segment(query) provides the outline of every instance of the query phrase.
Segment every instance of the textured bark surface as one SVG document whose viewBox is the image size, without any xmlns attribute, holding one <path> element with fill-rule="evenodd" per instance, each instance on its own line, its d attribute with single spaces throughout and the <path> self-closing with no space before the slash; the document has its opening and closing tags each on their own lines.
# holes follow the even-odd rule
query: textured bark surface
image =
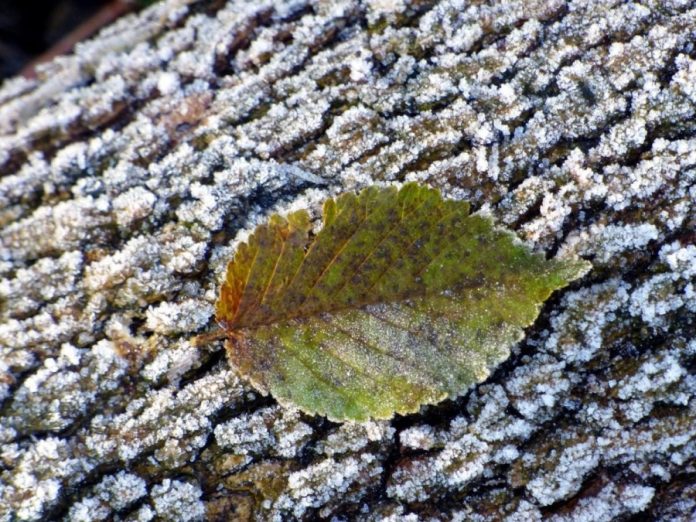
<svg viewBox="0 0 696 522">
<path fill-rule="evenodd" d="M 416 0 L 244 2 L 170 0 L 122 20 L 43 69 L 37 80 L 10 79 L 0 93 L 0 520 L 383 519 L 500 520 L 688 520 L 696 506 L 696 46 L 696 3 L 685 1 L 605 2 L 433 2 Z M 592 272 L 552 298 L 511 356 L 484 382 L 456 399 L 389 422 L 339 425 L 277 406 L 272 398 L 257 395 L 229 368 L 221 343 L 195 348 L 189 339 L 209 328 L 219 281 L 236 242 L 268 213 L 316 204 L 328 195 L 372 184 L 416 180 L 440 187 L 448 197 L 465 198 L 548 255 L 577 254 L 594 262 Z"/>
</svg>

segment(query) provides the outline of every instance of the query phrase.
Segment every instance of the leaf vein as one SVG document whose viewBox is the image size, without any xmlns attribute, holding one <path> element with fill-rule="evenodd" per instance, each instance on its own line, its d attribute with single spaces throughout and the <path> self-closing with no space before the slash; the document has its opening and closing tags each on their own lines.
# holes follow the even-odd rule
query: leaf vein
<svg viewBox="0 0 696 522">
<path fill-rule="evenodd" d="M 305 293 L 302 302 L 298 304 L 297 309 L 300 310 L 307 300 L 318 283 L 348 244 L 354 237 L 356 233 L 360 230 L 361 225 L 366 221 L 369 216 L 369 210 L 367 212 L 354 229 L 349 236 L 341 245 L 336 253 L 326 265 L 322 271 L 310 287 Z M 303 264 L 307 257 L 306 255 L 301 264 Z"/>
<path fill-rule="evenodd" d="M 388 357 L 399 363 L 407 365 L 411 369 L 415 371 L 422 376 L 427 377 L 431 384 L 436 384 L 433 380 L 433 376 L 430 372 L 426 372 L 426 375 L 423 375 L 423 367 L 414 365 L 414 363 L 406 359 L 398 357 L 396 354 L 388 350 L 380 349 L 377 345 L 366 340 L 355 336 L 346 329 L 336 324 L 330 322 L 322 317 L 320 319 L 331 327 L 334 328 L 348 338 L 353 340 L 356 342 L 365 346 L 372 351 Z M 380 318 L 362 309 L 361 311 L 370 315 L 376 319 L 381 320 Z M 343 359 L 337 356 L 341 361 Z M 383 376 L 380 380 L 384 380 Z M 412 333 L 407 329 L 404 330 L 408 331 Z"/>
<path fill-rule="evenodd" d="M 399 221 L 388 229 L 387 233 L 385 234 L 368 254 L 352 272 L 349 277 L 345 277 L 343 285 L 333 293 L 335 295 L 339 295 L 349 283 L 352 277 L 377 250 L 386 239 L 391 236 L 391 234 L 399 225 L 403 224 L 404 218 L 412 215 L 426 203 L 426 199 L 406 215 L 404 215 L 403 210 L 405 204 L 402 204 Z"/>
<path fill-rule="evenodd" d="M 280 252 L 277 258 L 265 289 L 259 301 L 258 300 L 257 308 L 261 306 L 266 297 L 267 293 L 271 286 L 281 259 L 285 250 L 287 243 L 287 238 L 283 238 L 281 233 L 280 235 L 282 243 Z"/>
<path fill-rule="evenodd" d="M 422 233 L 418 236 L 401 251 L 406 252 L 419 240 L 423 238 L 426 233 L 430 232 L 430 230 L 447 218 L 448 218 L 456 214 L 459 210 L 455 209 L 452 212 L 445 214 L 433 224 L 433 226 L 426 231 Z M 374 288 L 382 279 L 385 274 L 388 273 L 392 266 L 389 266 L 379 274 L 377 278 L 370 286 L 366 291 L 366 293 L 371 292 Z"/>
</svg>

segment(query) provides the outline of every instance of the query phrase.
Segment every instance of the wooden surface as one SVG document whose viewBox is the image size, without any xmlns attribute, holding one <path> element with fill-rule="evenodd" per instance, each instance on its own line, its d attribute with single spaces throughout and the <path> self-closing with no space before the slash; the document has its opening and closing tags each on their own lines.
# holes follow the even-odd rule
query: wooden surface
<svg viewBox="0 0 696 522">
<path fill-rule="evenodd" d="M 241 2 L 170 0 L 120 20 L 66 56 L 42 67 L 36 80 L 12 79 L 0 91 L 0 520 L 290 520 L 294 519 L 375 520 L 688 520 L 696 506 L 696 217 L 696 2 L 442 2 L 386 0 L 367 2 Z M 340 425 L 283 408 L 239 381 L 219 342 L 198 349 L 188 341 L 212 326 L 212 304 L 235 243 L 268 213 L 318 205 L 328 194 L 409 179 L 440 187 L 448 197 L 464 198 L 547 255 L 579 254 L 595 265 L 590 274 L 550 299 L 524 339 L 488 379 L 459 398 L 392 421 Z"/>
</svg>

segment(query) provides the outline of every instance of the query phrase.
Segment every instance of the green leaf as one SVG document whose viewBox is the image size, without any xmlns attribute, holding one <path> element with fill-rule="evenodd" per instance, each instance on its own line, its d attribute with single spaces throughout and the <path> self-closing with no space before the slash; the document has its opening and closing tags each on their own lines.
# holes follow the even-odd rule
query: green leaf
<svg viewBox="0 0 696 522">
<path fill-rule="evenodd" d="M 267 224 L 259 225 L 246 243 L 241 244 L 227 272 L 216 307 L 216 318 L 228 334 L 227 351 L 232 364 L 262 393 L 272 393 L 281 404 L 292 403 L 307 412 L 321 414 L 335 420 L 363 420 L 416 412 L 422 404 L 435 403 L 465 391 L 471 384 L 485 380 L 491 368 L 508 356 L 510 347 L 523 337 L 523 328 L 535 321 L 541 304 L 555 290 L 588 272 L 590 264 L 581 260 L 548 260 L 523 245 L 512 233 L 495 227 L 489 218 L 470 214 L 467 202 L 444 200 L 437 190 L 415 184 L 405 184 L 401 189 L 370 187 L 357 194 L 347 193 L 324 202 L 322 230 L 313 237 L 308 213 L 302 210 L 283 217 L 274 214 Z"/>
</svg>

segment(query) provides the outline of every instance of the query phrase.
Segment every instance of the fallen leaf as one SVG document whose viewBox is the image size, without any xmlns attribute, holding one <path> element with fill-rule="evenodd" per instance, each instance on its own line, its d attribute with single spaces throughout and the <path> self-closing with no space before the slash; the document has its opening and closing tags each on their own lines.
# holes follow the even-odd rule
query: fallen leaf
<svg viewBox="0 0 696 522">
<path fill-rule="evenodd" d="M 532 251 L 508 231 L 494 226 L 490 218 L 469 214 L 468 203 L 443 199 L 437 190 L 411 183 L 400 188 L 368 187 L 358 194 L 346 193 L 324 202 L 322 230 L 312 236 L 309 214 L 303 209 L 283 217 L 275 214 L 241 245 L 229 265 L 216 307 L 216 318 L 228 335 L 227 350 L 231 362 L 252 385 L 265 394 L 270 392 L 281 404 L 292 404 L 306 412 L 320 414 L 339 421 L 381 419 L 417 411 L 421 405 L 435 403 L 463 392 L 474 383 L 484 380 L 492 368 L 507 357 L 511 346 L 523 337 L 523 328 L 535 321 L 541 305 L 553 291 L 584 275 L 591 268 L 588 262 L 576 259 L 547 259 Z"/>
</svg>

